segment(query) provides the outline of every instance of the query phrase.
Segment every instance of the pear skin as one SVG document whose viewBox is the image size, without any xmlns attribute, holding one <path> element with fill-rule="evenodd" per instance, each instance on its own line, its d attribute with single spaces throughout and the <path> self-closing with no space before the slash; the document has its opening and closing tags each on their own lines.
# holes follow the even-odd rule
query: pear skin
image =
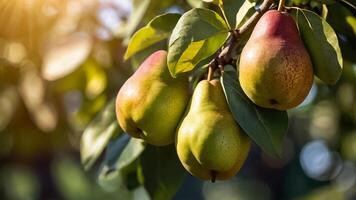
<svg viewBox="0 0 356 200">
<path fill-rule="evenodd" d="M 174 142 L 176 128 L 179 123 L 189 99 L 189 83 L 187 77 L 172 78 L 167 67 L 167 51 L 160 50 L 154 53 L 145 60 L 134 74 L 124 83 L 119 92 L 116 99 L 116 112 L 118 121 L 122 129 L 133 137 L 140 138 L 153 145 L 162 146 L 170 144 Z"/>
<path fill-rule="evenodd" d="M 203 80 L 196 87 L 185 117 L 183 119 L 177 131 L 176 145 L 178 156 L 185 169 L 193 175 L 203 180 L 222 180 L 229 179 L 237 173 L 243 164 L 248 154 L 250 147 L 250 140 L 234 120 L 232 115 L 228 107 L 220 82 L 216 80 L 211 81 Z"/>
<path fill-rule="evenodd" d="M 275 10 L 270 10 L 263 15 L 256 25 L 252 33 L 250 38 L 243 49 L 240 58 L 239 65 L 239 80 L 242 88 L 246 95 L 256 104 L 262 107 L 280 110 L 286 110 L 294 107 L 300 104 L 307 96 L 311 88 L 313 81 L 313 70 L 310 57 L 299 35 L 299 32 L 293 19 L 288 13 Z"/>
</svg>

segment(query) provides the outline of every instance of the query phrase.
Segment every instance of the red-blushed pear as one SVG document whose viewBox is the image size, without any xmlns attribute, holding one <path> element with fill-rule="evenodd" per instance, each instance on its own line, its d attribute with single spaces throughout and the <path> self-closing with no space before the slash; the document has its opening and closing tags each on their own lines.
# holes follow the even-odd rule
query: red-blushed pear
<svg viewBox="0 0 356 200">
<path fill-rule="evenodd" d="M 288 13 L 275 10 L 270 10 L 262 16 L 256 25 L 248 41 L 241 54 L 239 64 L 239 80 L 242 88 L 246 95 L 256 104 L 262 107 L 280 110 L 286 110 L 294 107 L 298 105 L 305 99 L 311 88 L 313 80 L 313 73 L 312 64 L 308 53 L 299 35 L 299 32 L 293 19 Z"/>
<path fill-rule="evenodd" d="M 189 85 L 187 77 L 172 78 L 167 67 L 167 51 L 160 50 L 154 53 L 147 58 L 136 71 L 124 84 L 121 88 L 117 96 L 116 103 L 116 112 L 118 121 L 122 129 L 133 137 L 144 139 L 147 143 L 158 146 L 168 145 L 174 142 L 176 128 L 184 112 L 186 105 L 189 100 Z"/>
<path fill-rule="evenodd" d="M 203 180 L 210 180 L 215 181 L 215 179 L 220 180 L 229 179 L 237 173 L 245 161 L 250 148 L 250 139 L 234 120 L 232 114 L 229 109 L 226 101 L 222 87 L 219 81 L 215 80 L 210 81 L 204 80 L 199 82 L 195 90 L 186 114 L 178 128 L 176 142 L 177 153 L 179 158 L 185 169 L 193 175 Z"/>
</svg>

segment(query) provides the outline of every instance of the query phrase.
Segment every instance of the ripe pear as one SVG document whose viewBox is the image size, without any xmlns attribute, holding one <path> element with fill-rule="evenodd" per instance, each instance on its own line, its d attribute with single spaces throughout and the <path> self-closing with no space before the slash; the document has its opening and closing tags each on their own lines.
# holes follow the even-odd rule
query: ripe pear
<svg viewBox="0 0 356 200">
<path fill-rule="evenodd" d="M 183 119 L 177 131 L 176 146 L 178 156 L 185 169 L 195 176 L 201 179 L 215 181 L 215 179 L 222 180 L 227 179 L 235 175 L 239 170 L 243 164 L 248 154 L 250 147 L 250 139 L 234 120 L 232 115 L 228 107 L 220 82 L 216 80 L 209 81 L 205 80 L 199 82 L 194 92 L 186 115 Z"/>
<path fill-rule="evenodd" d="M 242 51 L 239 64 L 239 78 L 242 89 L 251 100 L 256 104 L 262 107 L 280 110 L 286 110 L 295 107 L 303 101 L 309 92 L 311 88 L 313 80 L 313 71 L 310 57 L 299 35 L 299 32 L 293 19 L 288 13 L 275 10 L 270 10 L 262 16 L 256 25 L 246 45 Z"/>
<path fill-rule="evenodd" d="M 118 121 L 122 129 L 133 137 L 144 139 L 147 143 L 158 146 L 168 145 L 174 142 L 175 135 L 175 131 L 179 123 L 189 99 L 189 83 L 187 77 L 172 78 L 167 67 L 167 51 L 160 50 L 149 56 L 140 66 L 137 70 L 124 84 L 121 88 L 117 96 L 116 103 L 116 112 Z"/>
</svg>

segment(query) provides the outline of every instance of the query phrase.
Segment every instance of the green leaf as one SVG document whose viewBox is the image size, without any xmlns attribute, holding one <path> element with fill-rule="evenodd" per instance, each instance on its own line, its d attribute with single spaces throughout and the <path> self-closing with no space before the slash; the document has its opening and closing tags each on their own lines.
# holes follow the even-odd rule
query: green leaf
<svg viewBox="0 0 356 200">
<path fill-rule="evenodd" d="M 236 28 L 240 28 L 245 21 L 254 14 L 255 10 L 255 8 L 256 2 L 251 1 L 249 0 L 245 0 L 245 1 L 241 7 L 240 8 L 236 15 Z"/>
<path fill-rule="evenodd" d="M 142 20 L 151 2 L 151 0 L 132 0 L 133 9 L 129 17 L 128 16 L 128 20 L 124 26 L 120 27 L 120 28 L 116 33 L 117 36 L 123 38 L 128 42 L 128 40 L 134 32 L 137 27 Z"/>
<path fill-rule="evenodd" d="M 122 133 L 122 131 L 117 122 L 115 112 L 115 98 L 108 103 L 108 105 L 99 114 L 88 126 L 85 130 L 82 136 L 81 141 L 81 145 L 80 150 L 82 163 L 87 170 L 92 167 L 92 166 L 101 154 L 105 148 L 110 139 L 115 135 Z"/>
<path fill-rule="evenodd" d="M 328 13 L 327 20 L 334 29 L 339 33 L 341 33 L 346 36 L 352 38 L 356 38 L 356 18 L 352 12 L 350 10 L 343 6 L 339 4 L 334 4 L 329 6 L 328 7 Z"/>
<path fill-rule="evenodd" d="M 212 3 L 218 5 L 223 5 L 223 0 L 201 0 L 208 3 Z"/>
<path fill-rule="evenodd" d="M 319 16 L 313 12 L 307 10 L 301 9 L 293 9 L 293 13 L 299 29 L 302 38 L 311 57 L 313 64 L 314 70 L 314 74 L 327 84 L 334 85 L 340 77 L 342 71 L 343 61 L 336 33 L 330 25 L 323 19 Z"/>
<path fill-rule="evenodd" d="M 168 57 L 168 67 L 173 77 L 181 73 L 193 70 L 199 62 L 215 53 L 223 44 L 226 40 L 228 35 L 228 27 L 223 18 L 213 11 L 201 8 L 195 8 L 185 13 L 179 20 L 172 33 L 169 44 Z"/>
<path fill-rule="evenodd" d="M 171 199 L 178 189 L 183 181 L 186 173 L 181 164 L 177 156 L 174 145 L 162 147 L 148 146 L 142 155 L 141 159 L 141 163 L 144 177 L 144 184 L 152 199 L 153 200 L 162 200 Z"/>
<path fill-rule="evenodd" d="M 181 15 L 173 13 L 168 13 L 166 14 L 160 15 L 156 17 L 152 20 L 144 27 L 137 31 L 132 37 L 130 41 L 124 57 L 126 59 L 130 58 L 133 55 L 143 50 L 152 45 L 169 37 L 172 30 L 179 19 Z"/>
<path fill-rule="evenodd" d="M 134 71 L 135 70 L 143 63 L 145 59 L 155 52 L 159 50 L 166 50 L 167 46 L 167 44 L 164 40 L 150 46 L 143 50 L 139 52 L 138 52 L 130 58 L 131 67 Z"/>
<path fill-rule="evenodd" d="M 187 3 L 193 8 L 202 7 L 203 3 L 201 0 L 187 0 Z"/>
<path fill-rule="evenodd" d="M 127 187 L 126 177 L 131 173 L 137 171 L 137 163 L 134 163 L 141 154 L 145 148 L 145 146 L 142 140 L 133 138 L 126 134 L 123 134 L 118 138 L 111 142 L 108 147 L 101 169 L 99 173 L 99 184 L 107 190 L 112 191 L 122 187 Z"/>
<path fill-rule="evenodd" d="M 225 66 L 225 70 L 221 79 L 226 98 L 231 111 L 235 120 L 246 133 L 266 152 L 272 155 L 280 157 L 282 152 L 282 146 L 285 134 L 286 134 L 288 126 L 288 117 L 287 112 L 270 109 L 262 108 L 252 103 L 244 93 L 239 83 L 236 70 L 231 66 Z"/>
</svg>

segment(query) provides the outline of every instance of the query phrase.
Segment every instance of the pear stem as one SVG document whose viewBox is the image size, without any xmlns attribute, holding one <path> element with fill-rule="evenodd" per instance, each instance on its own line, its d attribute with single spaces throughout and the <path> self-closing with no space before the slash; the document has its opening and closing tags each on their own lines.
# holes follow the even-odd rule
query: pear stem
<svg viewBox="0 0 356 200">
<path fill-rule="evenodd" d="M 213 66 L 211 65 L 209 65 L 208 72 L 207 80 L 210 81 L 212 80 L 213 76 L 213 71 L 214 73 Z"/>
<path fill-rule="evenodd" d="M 280 12 L 284 11 L 285 4 L 285 0 L 279 0 L 278 11 L 280 11 Z"/>
</svg>

